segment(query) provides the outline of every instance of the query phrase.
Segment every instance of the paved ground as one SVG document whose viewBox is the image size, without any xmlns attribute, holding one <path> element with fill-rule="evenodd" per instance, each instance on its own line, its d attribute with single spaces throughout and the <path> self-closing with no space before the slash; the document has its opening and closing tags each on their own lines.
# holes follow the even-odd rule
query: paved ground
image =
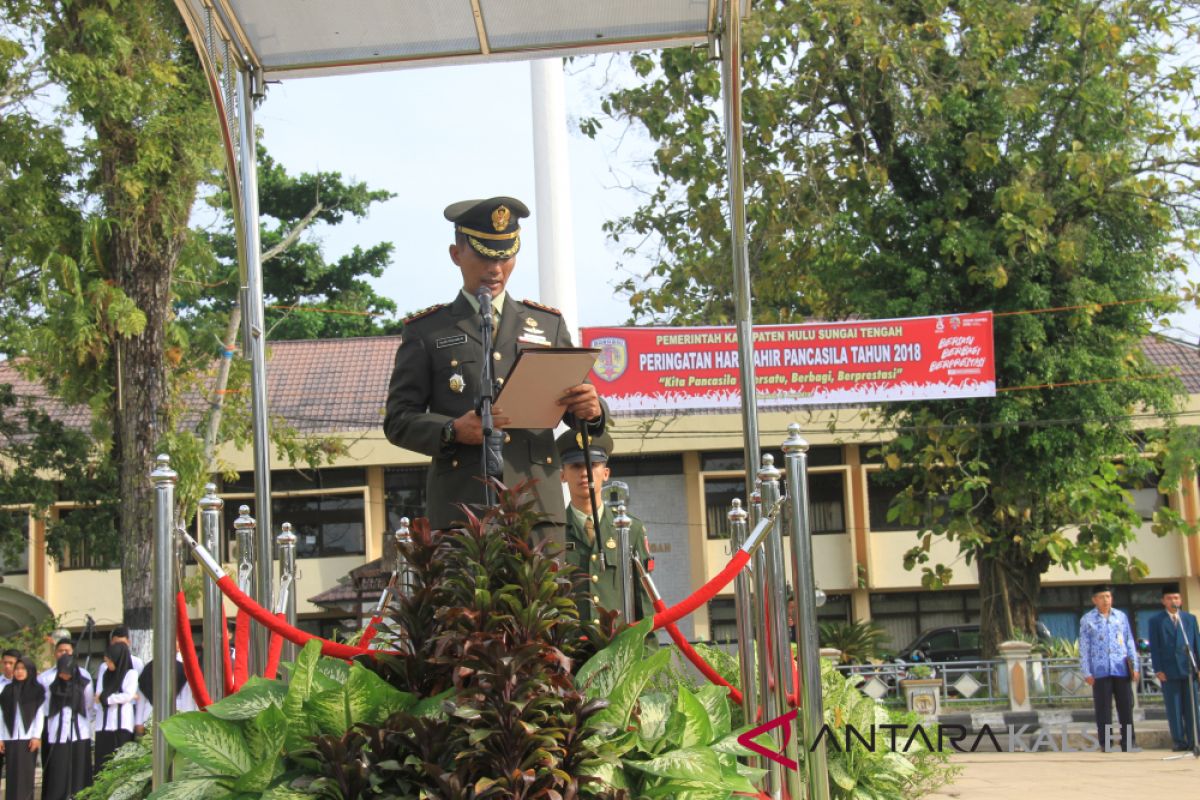
<svg viewBox="0 0 1200 800">
<path fill-rule="evenodd" d="M 1177 754 L 1164 750 L 1147 750 L 1137 753 L 982 753 L 954 755 L 953 762 L 964 770 L 953 784 L 927 796 L 927 800 L 947 800 L 952 797 L 973 800 L 1093 800 L 1116 797 L 1193 797 L 1200 786 L 1200 762 L 1187 753 L 1183 759 L 1163 760 Z"/>
</svg>

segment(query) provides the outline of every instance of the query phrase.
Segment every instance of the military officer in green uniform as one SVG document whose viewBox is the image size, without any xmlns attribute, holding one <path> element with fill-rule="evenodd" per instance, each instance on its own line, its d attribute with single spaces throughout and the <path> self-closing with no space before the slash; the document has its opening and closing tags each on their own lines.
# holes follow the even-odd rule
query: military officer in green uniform
<svg viewBox="0 0 1200 800">
<path fill-rule="evenodd" d="M 577 598 L 581 618 L 599 621 L 596 606 L 620 612 L 621 606 L 618 571 L 616 532 L 611 509 L 605 508 L 600 487 L 611 475 L 607 462 L 613 450 L 612 438 L 607 433 L 591 438 L 589 445 L 600 523 L 599 536 L 595 533 L 581 434 L 569 430 L 557 439 L 562 468 L 562 481 L 567 485 L 570 501 L 567 511 L 566 561 L 589 575 Z M 636 553 L 648 571 L 652 571 L 654 566 L 649 550 L 645 525 L 639 520 L 631 517 L 630 542 L 632 551 Z M 654 613 L 652 601 L 642 586 L 635 568 L 631 564 L 636 589 L 635 610 L 639 620 Z"/>
<path fill-rule="evenodd" d="M 427 482 L 427 514 L 433 529 L 445 529 L 464 519 L 458 503 L 484 504 L 485 488 L 481 481 L 482 421 L 478 413 L 482 359 L 492 357 L 495 379 L 501 386 L 522 348 L 571 346 L 570 334 L 559 311 L 527 300 L 517 301 L 506 294 L 506 285 L 515 268 L 520 242 L 520 219 L 530 215 L 527 206 L 513 197 L 456 202 L 445 209 L 445 218 L 454 224 L 455 241 L 449 248 L 450 259 L 462 273 L 462 289 L 451 302 L 418 312 L 406 319 L 389 386 L 384 432 L 392 444 L 431 456 Z M 510 487 L 533 477 L 538 511 L 548 517 L 537 533 L 561 544 L 565 519 L 557 453 L 552 430 L 512 430 L 503 433 L 503 483 Z M 557 387 L 564 422 L 573 426 L 583 419 L 593 434 L 603 433 L 607 412 L 591 383 Z M 482 286 L 492 294 L 495 323 L 492 354 L 483 353 L 478 294 Z M 507 421 L 500 403 L 493 407 L 495 427 L 502 429 Z"/>
</svg>

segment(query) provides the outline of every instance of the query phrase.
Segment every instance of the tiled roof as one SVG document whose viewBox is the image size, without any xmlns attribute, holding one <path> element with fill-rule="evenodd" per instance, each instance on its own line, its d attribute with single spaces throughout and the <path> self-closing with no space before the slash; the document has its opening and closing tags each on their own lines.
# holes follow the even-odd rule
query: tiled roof
<svg viewBox="0 0 1200 800">
<path fill-rule="evenodd" d="M 269 409 L 272 415 L 281 417 L 301 433 L 333 433 L 377 429 L 382 425 L 388 383 L 396 350 L 400 343 L 400 336 L 320 340 L 279 341 L 270 344 L 267 364 Z M 1152 364 L 1178 373 L 1188 393 L 1200 393 L 1200 350 L 1197 346 L 1160 336 L 1147 336 L 1143 343 L 1145 353 Z M 28 398 L 56 418 L 75 428 L 86 429 L 90 419 L 88 410 L 81 406 L 69 407 L 49 395 L 42 386 L 23 378 L 12 362 L 2 362 L 0 366 L 0 384 L 10 383 L 19 397 Z"/>
<path fill-rule="evenodd" d="M 1143 341 L 1143 351 L 1151 363 L 1167 371 L 1176 372 L 1189 394 L 1200 393 L 1200 350 L 1197 346 L 1162 336 L 1146 336 Z"/>
</svg>

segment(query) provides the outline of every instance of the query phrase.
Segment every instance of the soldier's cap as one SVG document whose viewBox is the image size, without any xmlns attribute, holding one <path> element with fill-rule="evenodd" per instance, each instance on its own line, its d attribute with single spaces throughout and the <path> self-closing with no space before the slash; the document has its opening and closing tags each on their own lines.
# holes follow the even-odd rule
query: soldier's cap
<svg viewBox="0 0 1200 800">
<path fill-rule="evenodd" d="M 1091 592 L 1092 596 L 1102 593 L 1107 592 L 1111 593 L 1112 590 L 1110 585 L 1106 584 L 1097 584 L 1091 587 Z"/>
<path fill-rule="evenodd" d="M 516 255 L 520 248 L 520 219 L 530 216 L 529 208 L 518 199 L 506 196 L 460 201 L 447 206 L 444 211 L 445 218 L 454 223 L 456 233 L 462 234 L 473 249 L 484 257 L 497 260 L 505 260 Z"/>
<path fill-rule="evenodd" d="M 1175 594 L 1180 594 L 1180 584 L 1172 582 L 1163 585 L 1161 589 L 1162 595 Z"/>
<path fill-rule="evenodd" d="M 584 463 L 584 453 L 582 436 L 580 432 L 572 430 L 564 433 L 557 438 L 556 443 L 562 464 Z M 606 433 L 590 437 L 588 450 L 593 464 L 607 463 L 613 450 L 613 442 L 611 437 Z"/>
</svg>

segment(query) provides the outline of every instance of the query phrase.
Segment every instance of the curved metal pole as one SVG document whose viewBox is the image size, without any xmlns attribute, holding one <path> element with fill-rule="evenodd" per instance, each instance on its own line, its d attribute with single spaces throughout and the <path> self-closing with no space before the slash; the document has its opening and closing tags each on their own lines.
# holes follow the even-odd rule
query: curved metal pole
<svg viewBox="0 0 1200 800">
<path fill-rule="evenodd" d="M 152 612 L 154 632 L 153 649 L 153 689 L 152 693 L 153 725 L 152 785 L 156 788 L 170 780 L 171 749 L 162 731 L 161 723 L 175 712 L 175 654 L 176 644 L 174 579 L 174 490 L 178 474 L 171 469 L 169 457 L 161 453 L 156 460 L 156 468 L 150 475 L 155 487 L 155 529 L 153 553 L 153 587 Z"/>
<path fill-rule="evenodd" d="M 763 607 L 764 630 L 758 643 L 760 658 L 759 673 L 763 680 L 763 689 L 766 697 L 764 721 L 771 721 L 787 712 L 791 675 L 791 655 L 786 623 L 786 577 L 783 559 L 782 525 L 774 525 L 768 533 L 760 562 L 765 570 L 758 576 L 756 602 Z M 762 466 L 756 475 L 760 483 L 763 508 L 774 508 L 780 497 L 780 472 L 774 465 L 774 458 L 770 453 L 762 455 Z M 799 782 L 797 773 L 785 769 L 773 759 L 769 765 L 768 793 L 774 798 L 799 797 Z M 788 759 L 797 760 L 796 737 L 790 737 L 784 746 L 780 739 L 777 727 L 771 734 Z"/>
<path fill-rule="evenodd" d="M 281 532 L 276 538 L 279 554 L 280 573 L 279 606 L 284 614 L 288 624 L 295 627 L 297 622 L 296 603 L 297 588 L 296 583 L 296 550 L 297 538 L 290 523 L 284 522 L 281 527 Z M 295 661 L 299 649 L 294 643 L 285 639 L 281 653 L 281 658 L 286 661 Z"/>
<path fill-rule="evenodd" d="M 739 367 L 747 495 L 753 491 L 754 471 L 760 463 L 759 429 L 757 416 L 748 245 L 743 166 L 741 11 L 743 0 L 724 0 L 724 9 L 722 37 L 722 91 L 724 103 L 729 199 L 729 210 L 734 278 L 735 317 L 738 337 Z"/>
<path fill-rule="evenodd" d="M 244 260 L 242 298 L 245 315 L 246 349 L 251 365 L 251 404 L 253 431 L 255 502 L 257 517 L 257 534 L 252 551 L 256 568 L 253 577 L 252 596 L 262 608 L 272 609 L 273 545 L 272 537 L 269 427 L 265 359 L 265 329 L 256 154 L 256 137 L 253 108 L 258 81 L 247 69 L 239 73 L 240 192 L 243 214 Z M 267 628 L 257 625 L 252 627 L 250 670 L 256 674 L 266 667 L 269 640 Z"/>
</svg>

